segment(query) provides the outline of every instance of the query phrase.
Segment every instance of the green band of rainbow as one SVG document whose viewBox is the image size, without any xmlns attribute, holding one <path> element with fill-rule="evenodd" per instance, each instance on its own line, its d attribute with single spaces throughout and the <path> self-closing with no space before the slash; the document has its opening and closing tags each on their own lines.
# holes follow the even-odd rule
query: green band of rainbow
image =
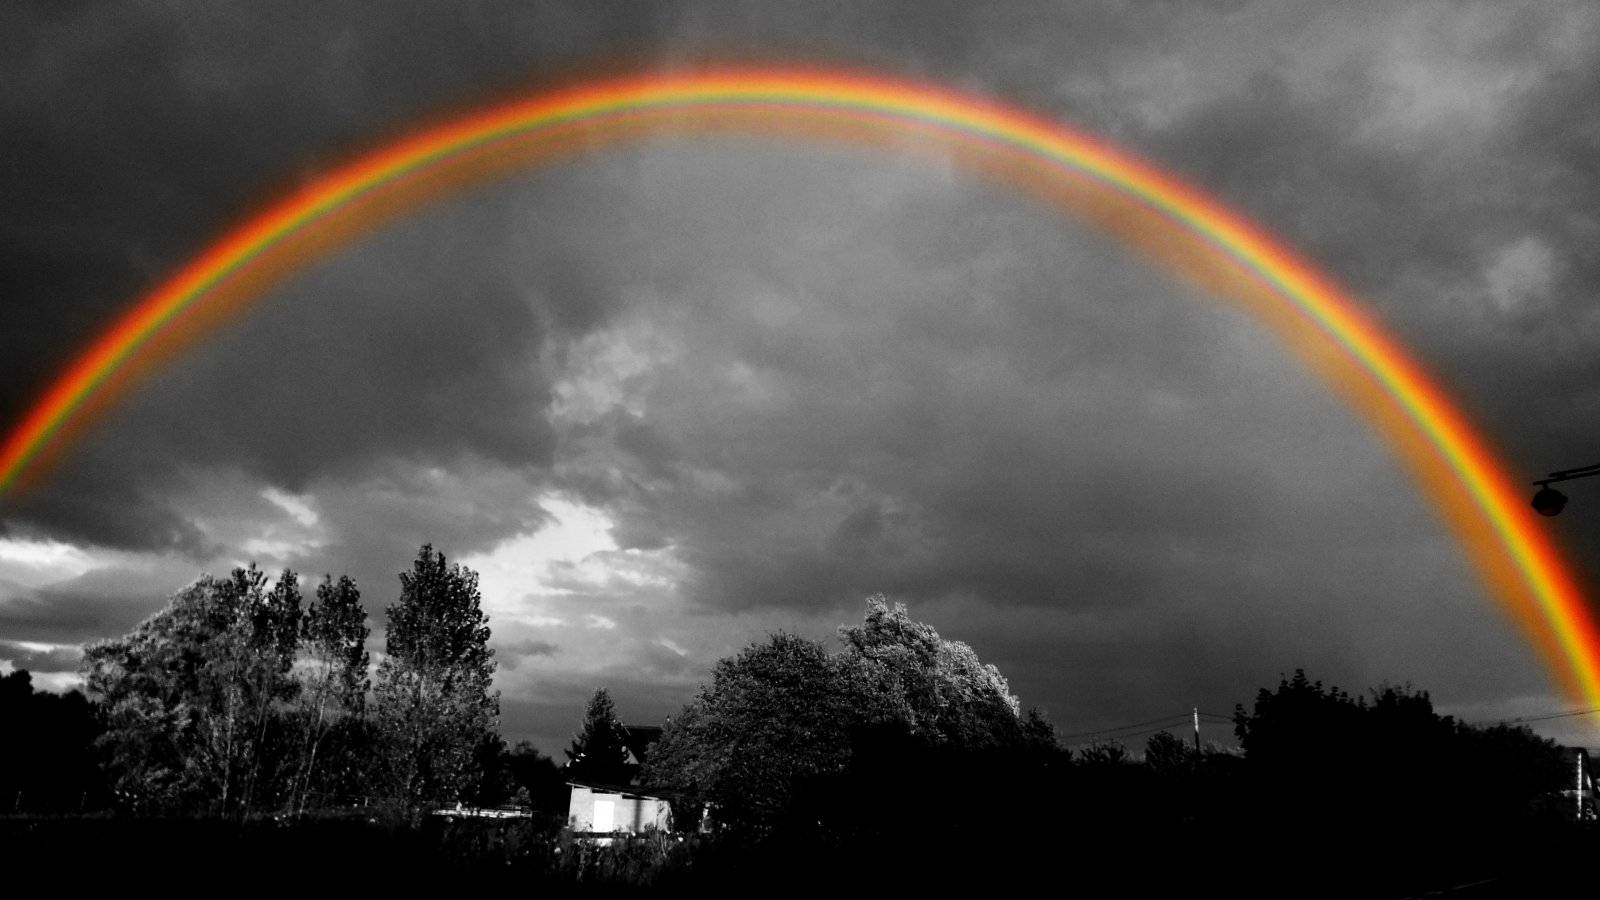
<svg viewBox="0 0 1600 900">
<path fill-rule="evenodd" d="M 1195 276 L 1266 323 L 1387 437 L 1461 540 L 1487 584 L 1539 650 L 1560 686 L 1585 705 L 1600 706 L 1600 634 L 1574 579 L 1494 456 L 1438 388 L 1350 297 L 1296 254 L 1230 209 L 1163 171 L 1072 129 L 984 98 L 876 75 L 811 69 L 721 68 L 713 70 L 617 77 L 538 94 L 421 130 L 326 175 L 247 220 L 138 302 L 56 380 L 0 445 L 0 496 L 13 489 L 46 451 L 66 442 L 63 432 L 116 391 L 117 380 L 161 355 L 167 336 L 220 317 L 285 272 L 438 193 L 521 166 L 579 154 L 597 146 L 658 135 L 745 132 L 854 141 L 902 152 L 934 153 L 1071 207 L 1183 273 Z"/>
</svg>

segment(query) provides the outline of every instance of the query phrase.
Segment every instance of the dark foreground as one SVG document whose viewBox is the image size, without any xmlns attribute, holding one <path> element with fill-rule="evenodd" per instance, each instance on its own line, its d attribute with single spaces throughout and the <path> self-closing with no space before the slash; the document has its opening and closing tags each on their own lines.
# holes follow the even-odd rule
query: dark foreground
<svg viewBox="0 0 1600 900">
<path fill-rule="evenodd" d="M 564 894 L 629 893 L 721 895 L 776 890 L 860 891 L 1046 889 L 1053 893 L 1089 891 L 1131 897 L 1222 891 L 1231 896 L 1463 897 L 1593 896 L 1593 876 L 1584 872 L 1600 834 L 1568 824 L 1442 842 L 1427 834 L 1380 836 L 1382 825 L 1342 837 L 1293 825 L 1272 829 L 1190 830 L 1074 827 L 1043 831 L 945 829 L 943 833 L 880 832 L 846 841 L 821 835 L 773 837 L 758 845 L 701 836 L 651 835 L 601 847 L 534 820 L 428 819 L 419 828 L 358 818 L 297 823 L 90 817 L 0 819 L 0 864 L 11 880 L 36 875 L 64 887 L 158 888 L 179 894 L 239 890 L 321 895 L 347 888 L 425 890 L 540 890 Z"/>
</svg>

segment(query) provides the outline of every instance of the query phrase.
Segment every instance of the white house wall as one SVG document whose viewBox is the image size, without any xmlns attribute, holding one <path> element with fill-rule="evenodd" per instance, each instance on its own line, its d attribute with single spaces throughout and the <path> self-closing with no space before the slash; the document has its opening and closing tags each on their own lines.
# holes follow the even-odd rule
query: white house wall
<svg viewBox="0 0 1600 900">
<path fill-rule="evenodd" d="M 670 805 L 666 800 L 594 789 L 573 784 L 570 793 L 568 823 L 574 832 L 640 833 L 649 828 L 667 830 L 670 826 Z M 611 824 L 609 828 L 597 827 L 606 823 L 596 821 L 596 803 L 611 803 Z"/>
</svg>

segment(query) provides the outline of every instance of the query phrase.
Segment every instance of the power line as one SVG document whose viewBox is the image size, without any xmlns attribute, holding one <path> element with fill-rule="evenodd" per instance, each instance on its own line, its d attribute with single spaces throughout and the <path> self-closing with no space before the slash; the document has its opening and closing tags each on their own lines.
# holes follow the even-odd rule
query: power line
<svg viewBox="0 0 1600 900">
<path fill-rule="evenodd" d="M 1185 712 L 1153 720 L 1120 726 L 1070 734 L 1060 736 L 1062 740 L 1066 740 L 1077 737 L 1106 736 L 1118 732 L 1155 725 L 1161 725 L 1165 727 L 1172 727 L 1168 723 L 1176 724 L 1180 721 L 1189 719 L 1193 713 Z"/>
<path fill-rule="evenodd" d="M 1196 712 L 1192 710 L 1153 720 L 1075 733 L 1060 735 L 1060 739 L 1064 741 L 1084 737 L 1134 737 L 1177 726 L 1192 720 Z M 1214 724 L 1232 724 L 1232 717 L 1199 710 L 1198 715 L 1203 719 L 1209 720 Z M 1126 735 L 1120 733 L 1143 728 L 1150 729 L 1136 734 Z"/>
<path fill-rule="evenodd" d="M 1527 716 L 1510 719 L 1497 720 L 1495 724 L 1515 724 L 1529 722 L 1544 721 L 1600 713 L 1600 707 L 1537 716 Z M 1480 721 L 1474 724 L 1486 724 Z"/>
<path fill-rule="evenodd" d="M 1153 728 L 1128 734 L 1122 734 L 1116 736 L 1118 740 L 1134 738 L 1163 731 L 1176 726 L 1169 726 Z"/>
</svg>

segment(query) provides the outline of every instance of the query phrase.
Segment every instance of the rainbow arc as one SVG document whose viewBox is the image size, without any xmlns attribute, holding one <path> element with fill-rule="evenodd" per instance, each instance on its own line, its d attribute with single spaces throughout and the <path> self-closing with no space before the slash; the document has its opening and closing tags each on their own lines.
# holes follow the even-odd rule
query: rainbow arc
<svg viewBox="0 0 1600 900">
<path fill-rule="evenodd" d="M 1576 582 L 1497 458 L 1437 385 L 1353 298 L 1295 252 L 1238 213 L 1159 168 L 1068 126 L 983 97 L 873 74 L 821 69 L 752 67 L 622 76 L 539 93 L 421 129 L 324 175 L 250 217 L 137 302 L 76 359 L 0 443 L 0 496 L 23 488 L 82 428 L 148 371 L 256 301 L 280 278 L 428 201 L 494 177 L 628 142 L 667 137 L 750 134 L 793 140 L 839 142 L 947 160 L 1089 221 L 1260 321 L 1385 437 L 1466 548 L 1482 579 L 1539 652 L 1561 689 L 1585 705 L 1600 706 L 1600 633 Z"/>
</svg>

